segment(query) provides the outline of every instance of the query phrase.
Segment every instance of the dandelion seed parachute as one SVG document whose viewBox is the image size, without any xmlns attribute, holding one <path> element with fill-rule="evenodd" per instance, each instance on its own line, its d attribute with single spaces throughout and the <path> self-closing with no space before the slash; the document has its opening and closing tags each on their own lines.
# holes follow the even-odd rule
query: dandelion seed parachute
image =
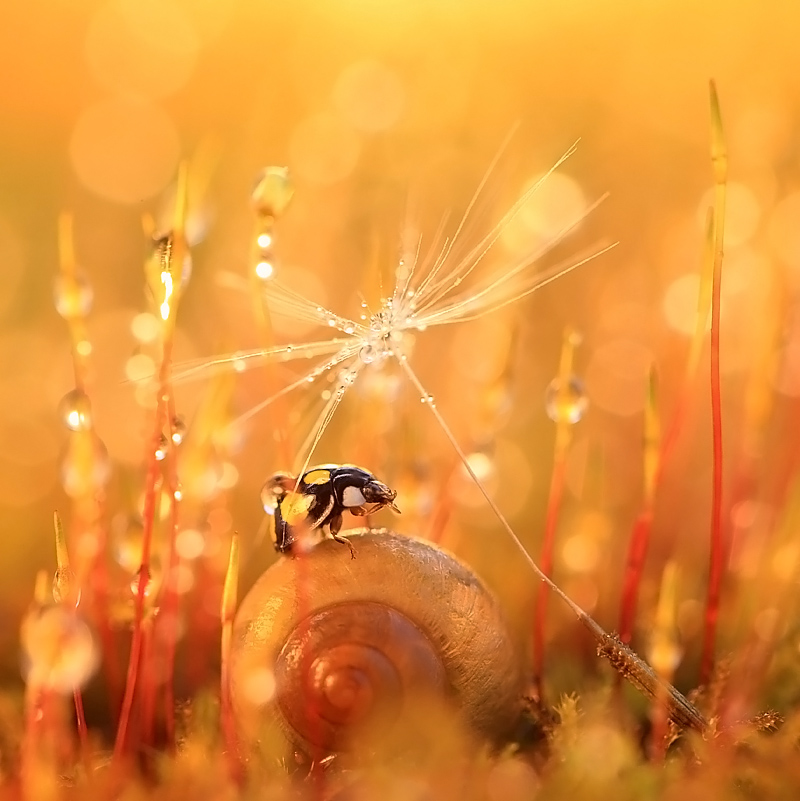
<svg viewBox="0 0 800 801">
<path fill-rule="evenodd" d="M 396 271 L 394 289 L 375 312 L 368 308 L 361 321 L 351 320 L 309 300 L 272 277 L 262 287 L 276 312 L 302 321 L 314 323 L 344 335 L 314 341 L 246 351 L 178 365 L 172 377 L 175 383 L 206 378 L 225 370 L 245 371 L 271 361 L 316 360 L 314 366 L 294 381 L 288 383 L 244 413 L 234 423 L 242 423 L 290 392 L 315 382 L 335 368 L 340 368 L 338 380 L 298 454 L 297 473 L 302 473 L 348 389 L 356 383 L 362 370 L 392 358 L 403 362 L 408 356 L 410 335 L 431 327 L 469 321 L 515 302 L 605 252 L 611 245 L 547 272 L 525 277 L 525 271 L 566 236 L 597 204 L 555 234 L 549 241 L 529 254 L 482 277 L 477 272 L 506 227 L 514 220 L 551 174 L 575 152 L 575 144 L 534 185 L 529 188 L 478 242 L 459 257 L 464 229 L 499 155 L 481 182 L 453 236 L 444 240 L 439 248 L 421 259 L 422 240 L 408 263 L 402 259 Z M 221 279 L 227 286 L 248 286 L 245 281 L 226 272 Z M 459 289 L 469 279 L 469 289 Z M 423 400 L 430 394 L 422 392 Z"/>
</svg>

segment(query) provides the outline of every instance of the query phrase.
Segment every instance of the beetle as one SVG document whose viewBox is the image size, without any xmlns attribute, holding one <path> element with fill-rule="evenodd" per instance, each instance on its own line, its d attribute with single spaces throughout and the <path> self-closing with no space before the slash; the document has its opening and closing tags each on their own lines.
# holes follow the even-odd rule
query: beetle
<svg viewBox="0 0 800 801">
<path fill-rule="evenodd" d="M 278 553 L 291 553 L 305 533 L 326 528 L 331 538 L 350 547 L 351 558 L 356 558 L 352 543 L 339 534 L 345 510 L 356 516 L 372 514 L 381 508 L 388 507 L 399 513 L 395 500 L 397 492 L 378 480 L 372 473 L 355 465 L 324 464 L 310 468 L 298 478 L 287 473 L 277 472 L 266 483 L 262 491 L 262 500 L 266 510 L 274 513 L 274 546 Z"/>
</svg>

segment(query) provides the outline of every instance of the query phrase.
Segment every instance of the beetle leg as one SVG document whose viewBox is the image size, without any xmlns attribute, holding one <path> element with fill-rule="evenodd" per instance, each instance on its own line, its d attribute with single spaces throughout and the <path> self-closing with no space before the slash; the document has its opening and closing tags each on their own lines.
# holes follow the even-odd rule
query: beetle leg
<svg viewBox="0 0 800 801">
<path fill-rule="evenodd" d="M 346 537 L 339 535 L 339 534 L 343 521 L 342 515 L 338 514 L 332 518 L 329 523 L 329 528 L 332 539 L 340 543 L 347 545 L 350 550 L 351 559 L 355 559 L 355 549 Z"/>
<path fill-rule="evenodd" d="M 286 553 L 290 552 L 295 539 L 289 526 L 283 518 L 280 505 L 279 503 L 275 510 L 273 518 L 273 523 L 274 529 L 273 534 L 275 550 L 279 553 Z"/>
<path fill-rule="evenodd" d="M 370 513 L 366 507 L 367 506 L 360 506 L 348 507 L 348 511 L 355 516 L 364 516 Z"/>
</svg>

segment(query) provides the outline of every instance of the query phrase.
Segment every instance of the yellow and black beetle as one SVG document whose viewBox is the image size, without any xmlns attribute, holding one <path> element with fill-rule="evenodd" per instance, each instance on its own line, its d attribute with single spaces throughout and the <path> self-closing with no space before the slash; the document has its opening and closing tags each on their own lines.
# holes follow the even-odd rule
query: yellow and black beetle
<svg viewBox="0 0 800 801">
<path fill-rule="evenodd" d="M 274 516 L 274 546 L 279 553 L 291 553 L 298 542 L 309 532 L 323 529 L 327 525 L 330 536 L 337 541 L 349 546 L 352 558 L 355 558 L 354 549 L 347 539 L 339 535 L 345 510 L 356 516 L 371 514 L 386 505 L 399 513 L 394 503 L 397 493 L 378 480 L 369 471 L 354 465 L 326 464 L 310 468 L 298 478 L 286 473 L 276 473 L 266 483 L 262 491 L 262 499 L 266 508 L 271 506 Z"/>
</svg>

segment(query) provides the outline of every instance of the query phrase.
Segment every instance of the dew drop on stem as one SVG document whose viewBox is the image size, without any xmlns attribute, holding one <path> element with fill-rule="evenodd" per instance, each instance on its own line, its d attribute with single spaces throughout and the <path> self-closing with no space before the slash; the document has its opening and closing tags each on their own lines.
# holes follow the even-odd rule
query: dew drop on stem
<svg viewBox="0 0 800 801">
<path fill-rule="evenodd" d="M 548 417 L 556 423 L 563 422 L 573 425 L 582 419 L 588 407 L 588 398 L 582 381 L 574 375 L 569 378 L 566 386 L 562 387 L 561 379 L 557 378 L 553 379 L 548 386 L 545 395 L 545 409 Z"/>
<path fill-rule="evenodd" d="M 59 404 L 59 413 L 64 423 L 69 430 L 76 432 L 89 430 L 92 426 L 92 416 L 90 400 L 86 393 L 78 389 L 74 389 L 63 396 Z"/>
<path fill-rule="evenodd" d="M 54 301 L 56 309 L 63 318 L 68 320 L 75 318 L 85 317 L 91 309 L 93 301 L 93 290 L 87 277 L 79 272 L 69 275 L 60 275 L 56 277 L 54 284 Z"/>
<path fill-rule="evenodd" d="M 176 445 L 180 445 L 183 441 L 186 435 L 187 429 L 186 424 L 180 416 L 176 416 L 173 420 L 171 430 L 172 431 L 171 436 L 172 442 Z"/>
</svg>

